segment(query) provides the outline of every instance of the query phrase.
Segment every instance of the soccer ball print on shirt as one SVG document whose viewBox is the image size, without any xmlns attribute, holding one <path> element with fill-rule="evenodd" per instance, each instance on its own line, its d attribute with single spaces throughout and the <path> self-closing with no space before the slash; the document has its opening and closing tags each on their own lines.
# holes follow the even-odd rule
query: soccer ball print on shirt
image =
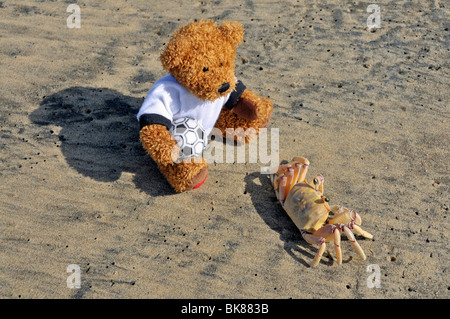
<svg viewBox="0 0 450 319">
<path fill-rule="evenodd" d="M 181 160 L 201 156 L 203 152 L 207 145 L 207 137 L 203 128 L 199 122 L 193 119 L 189 118 L 180 118 L 173 121 L 173 125 L 170 131 L 177 142 L 180 149 L 177 160 Z"/>
</svg>

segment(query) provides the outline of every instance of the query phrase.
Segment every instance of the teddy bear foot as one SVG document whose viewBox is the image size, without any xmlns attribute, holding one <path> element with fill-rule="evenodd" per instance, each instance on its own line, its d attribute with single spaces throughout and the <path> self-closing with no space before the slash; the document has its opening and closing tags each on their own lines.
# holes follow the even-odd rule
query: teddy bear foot
<svg viewBox="0 0 450 319">
<path fill-rule="evenodd" d="M 186 186 L 185 191 L 196 189 L 203 185 L 206 180 L 208 172 L 208 168 L 206 165 L 205 167 L 201 169 L 199 173 L 194 177 L 190 184 Z"/>
<path fill-rule="evenodd" d="M 189 162 L 185 163 L 185 162 L 171 164 L 164 166 L 160 166 L 160 170 L 165 176 L 169 183 L 174 189 L 176 192 L 180 192 L 192 190 L 200 187 L 205 181 L 207 176 L 208 170 L 207 164 L 204 160 L 200 163 Z"/>
</svg>

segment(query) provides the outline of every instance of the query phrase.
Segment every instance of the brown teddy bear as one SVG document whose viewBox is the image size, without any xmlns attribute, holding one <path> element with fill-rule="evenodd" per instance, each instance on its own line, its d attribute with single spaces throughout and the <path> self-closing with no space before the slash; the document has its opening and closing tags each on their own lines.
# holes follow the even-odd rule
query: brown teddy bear
<svg viewBox="0 0 450 319">
<path fill-rule="evenodd" d="M 235 77 L 235 60 L 237 46 L 243 41 L 244 29 L 240 23 L 230 21 L 224 22 L 219 26 L 214 22 L 201 20 L 178 28 L 160 56 L 163 68 L 170 73 L 155 83 L 145 99 L 137 115 L 140 125 L 140 138 L 144 148 L 157 164 L 159 168 L 173 188 L 178 192 L 195 189 L 205 182 L 208 169 L 205 159 L 176 162 L 172 155 L 179 146 L 171 133 L 173 121 L 183 117 L 195 119 L 208 135 L 214 127 L 219 129 L 225 137 L 227 128 L 233 129 L 241 128 L 245 131 L 249 128 L 254 128 L 254 132 L 258 133 L 260 128 L 266 127 L 271 117 L 273 106 L 268 98 L 262 98 L 245 87 L 245 85 Z M 252 138 L 248 135 L 242 136 L 234 135 L 234 141 L 247 142 Z"/>
</svg>

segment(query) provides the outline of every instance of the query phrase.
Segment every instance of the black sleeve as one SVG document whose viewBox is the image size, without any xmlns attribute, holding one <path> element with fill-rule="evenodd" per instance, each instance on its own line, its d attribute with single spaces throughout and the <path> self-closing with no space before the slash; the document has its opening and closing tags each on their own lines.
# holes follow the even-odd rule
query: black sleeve
<svg viewBox="0 0 450 319">
<path fill-rule="evenodd" d="M 140 128 L 141 130 L 144 126 L 156 124 L 166 126 L 169 131 L 172 125 L 171 121 L 165 117 L 158 114 L 143 114 L 142 116 L 141 114 L 139 121 Z"/>
<path fill-rule="evenodd" d="M 242 94 L 246 88 L 246 87 L 239 79 L 234 90 L 235 91 L 232 91 L 228 100 L 225 105 L 230 110 L 234 107 Z"/>
</svg>

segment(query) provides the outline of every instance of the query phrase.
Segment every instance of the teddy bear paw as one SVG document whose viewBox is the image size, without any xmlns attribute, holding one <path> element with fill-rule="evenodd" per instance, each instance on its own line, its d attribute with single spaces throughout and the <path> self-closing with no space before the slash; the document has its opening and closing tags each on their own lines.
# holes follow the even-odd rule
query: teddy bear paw
<svg viewBox="0 0 450 319">
<path fill-rule="evenodd" d="M 240 98 L 237 103 L 232 109 L 235 114 L 244 119 L 251 121 L 253 121 L 258 119 L 258 108 L 257 104 L 253 101 L 249 99 L 245 98 Z"/>
</svg>

